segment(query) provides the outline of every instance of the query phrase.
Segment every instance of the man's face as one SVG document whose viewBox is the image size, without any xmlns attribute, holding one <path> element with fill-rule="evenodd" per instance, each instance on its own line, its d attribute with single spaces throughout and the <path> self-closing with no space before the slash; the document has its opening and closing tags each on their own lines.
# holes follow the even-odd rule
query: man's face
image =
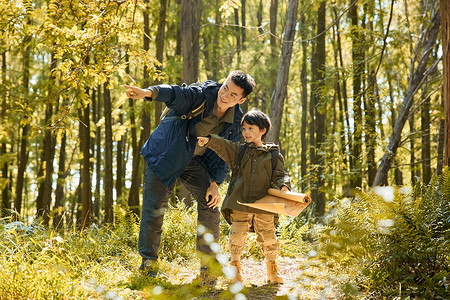
<svg viewBox="0 0 450 300">
<path fill-rule="evenodd" d="M 237 104 L 241 104 L 247 99 L 243 95 L 244 90 L 233 82 L 230 77 L 229 77 L 219 90 L 217 98 L 217 103 L 218 107 L 221 111 L 225 111 L 229 108 L 234 106 Z"/>
</svg>

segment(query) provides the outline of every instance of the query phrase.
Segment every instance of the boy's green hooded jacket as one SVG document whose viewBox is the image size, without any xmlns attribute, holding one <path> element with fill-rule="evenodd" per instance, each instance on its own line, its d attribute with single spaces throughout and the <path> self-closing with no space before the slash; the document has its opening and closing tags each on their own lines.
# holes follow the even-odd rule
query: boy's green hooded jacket
<svg viewBox="0 0 450 300">
<path fill-rule="evenodd" d="M 228 190 L 227 194 L 222 205 L 221 211 L 227 221 L 230 222 L 229 217 L 231 209 L 252 213 L 257 213 L 272 214 L 272 213 L 252 208 L 238 203 L 253 203 L 267 195 L 269 188 L 281 189 L 284 184 L 290 189 L 290 179 L 284 168 L 284 157 L 279 153 L 278 161 L 274 170 L 272 170 L 271 153 L 273 149 L 280 150 L 276 144 L 264 143 L 262 147 L 257 147 L 253 144 L 248 144 L 237 170 L 237 174 L 233 174 Z M 239 143 L 235 143 L 213 134 L 206 146 L 215 151 L 222 160 L 233 170 L 237 159 L 239 148 Z"/>
</svg>

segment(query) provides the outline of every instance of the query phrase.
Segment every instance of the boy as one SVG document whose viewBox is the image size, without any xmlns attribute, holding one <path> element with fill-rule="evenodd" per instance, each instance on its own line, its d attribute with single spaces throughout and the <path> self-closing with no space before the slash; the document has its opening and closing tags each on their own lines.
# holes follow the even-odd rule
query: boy
<svg viewBox="0 0 450 300">
<path fill-rule="evenodd" d="M 261 247 L 267 263 L 267 283 L 281 284 L 283 280 L 278 274 L 278 268 L 275 260 L 279 249 L 279 243 L 275 234 L 275 214 L 237 203 L 252 203 L 267 195 L 267 190 L 272 187 L 289 192 L 290 180 L 284 169 L 284 160 L 277 145 L 263 142 L 271 126 L 270 118 L 260 110 L 253 109 L 244 115 L 241 122 L 242 132 L 246 146 L 243 154 L 239 155 L 240 144 L 222 138 L 213 134 L 208 137 L 198 137 L 199 146 L 209 148 L 216 152 L 232 169 L 236 165 L 233 171 L 226 197 L 222 205 L 222 213 L 227 221 L 231 225 L 230 232 L 230 239 L 231 265 L 238 269 L 234 281 L 242 281 L 240 257 L 245 244 L 247 234 L 252 224 L 257 234 L 257 242 Z M 275 168 L 272 167 L 272 151 L 276 151 L 278 157 Z"/>
</svg>

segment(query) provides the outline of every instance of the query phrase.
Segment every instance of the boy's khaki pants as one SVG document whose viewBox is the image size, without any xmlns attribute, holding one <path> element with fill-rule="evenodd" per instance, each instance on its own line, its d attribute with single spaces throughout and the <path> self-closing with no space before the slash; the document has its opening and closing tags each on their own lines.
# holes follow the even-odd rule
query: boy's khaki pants
<svg viewBox="0 0 450 300">
<path fill-rule="evenodd" d="M 279 250 L 279 242 L 276 237 L 275 232 L 274 215 L 270 214 L 257 214 L 244 212 L 236 210 L 232 210 L 231 215 L 231 225 L 229 239 L 230 237 L 230 243 L 231 261 L 238 261 L 245 246 L 246 238 L 253 221 L 254 228 L 257 235 L 257 241 L 267 261 L 273 261 L 275 260 Z"/>
</svg>

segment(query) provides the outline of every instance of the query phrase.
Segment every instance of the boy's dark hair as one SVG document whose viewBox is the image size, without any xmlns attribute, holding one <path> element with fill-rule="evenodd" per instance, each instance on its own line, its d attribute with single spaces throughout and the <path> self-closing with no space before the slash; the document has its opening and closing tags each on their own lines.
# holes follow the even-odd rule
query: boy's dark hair
<svg viewBox="0 0 450 300">
<path fill-rule="evenodd" d="M 253 78 L 249 75 L 239 70 L 235 70 L 231 72 L 230 72 L 229 76 L 233 82 L 235 84 L 244 90 L 243 94 L 243 98 L 247 97 L 253 90 L 255 87 L 255 82 Z"/>
<path fill-rule="evenodd" d="M 242 126 L 244 122 L 250 125 L 254 125 L 258 127 L 261 130 L 266 128 L 266 132 L 262 135 L 262 140 L 264 140 L 272 125 L 270 119 L 267 114 L 266 114 L 261 111 L 254 108 L 253 108 L 244 115 L 241 121 L 241 126 Z"/>
</svg>

